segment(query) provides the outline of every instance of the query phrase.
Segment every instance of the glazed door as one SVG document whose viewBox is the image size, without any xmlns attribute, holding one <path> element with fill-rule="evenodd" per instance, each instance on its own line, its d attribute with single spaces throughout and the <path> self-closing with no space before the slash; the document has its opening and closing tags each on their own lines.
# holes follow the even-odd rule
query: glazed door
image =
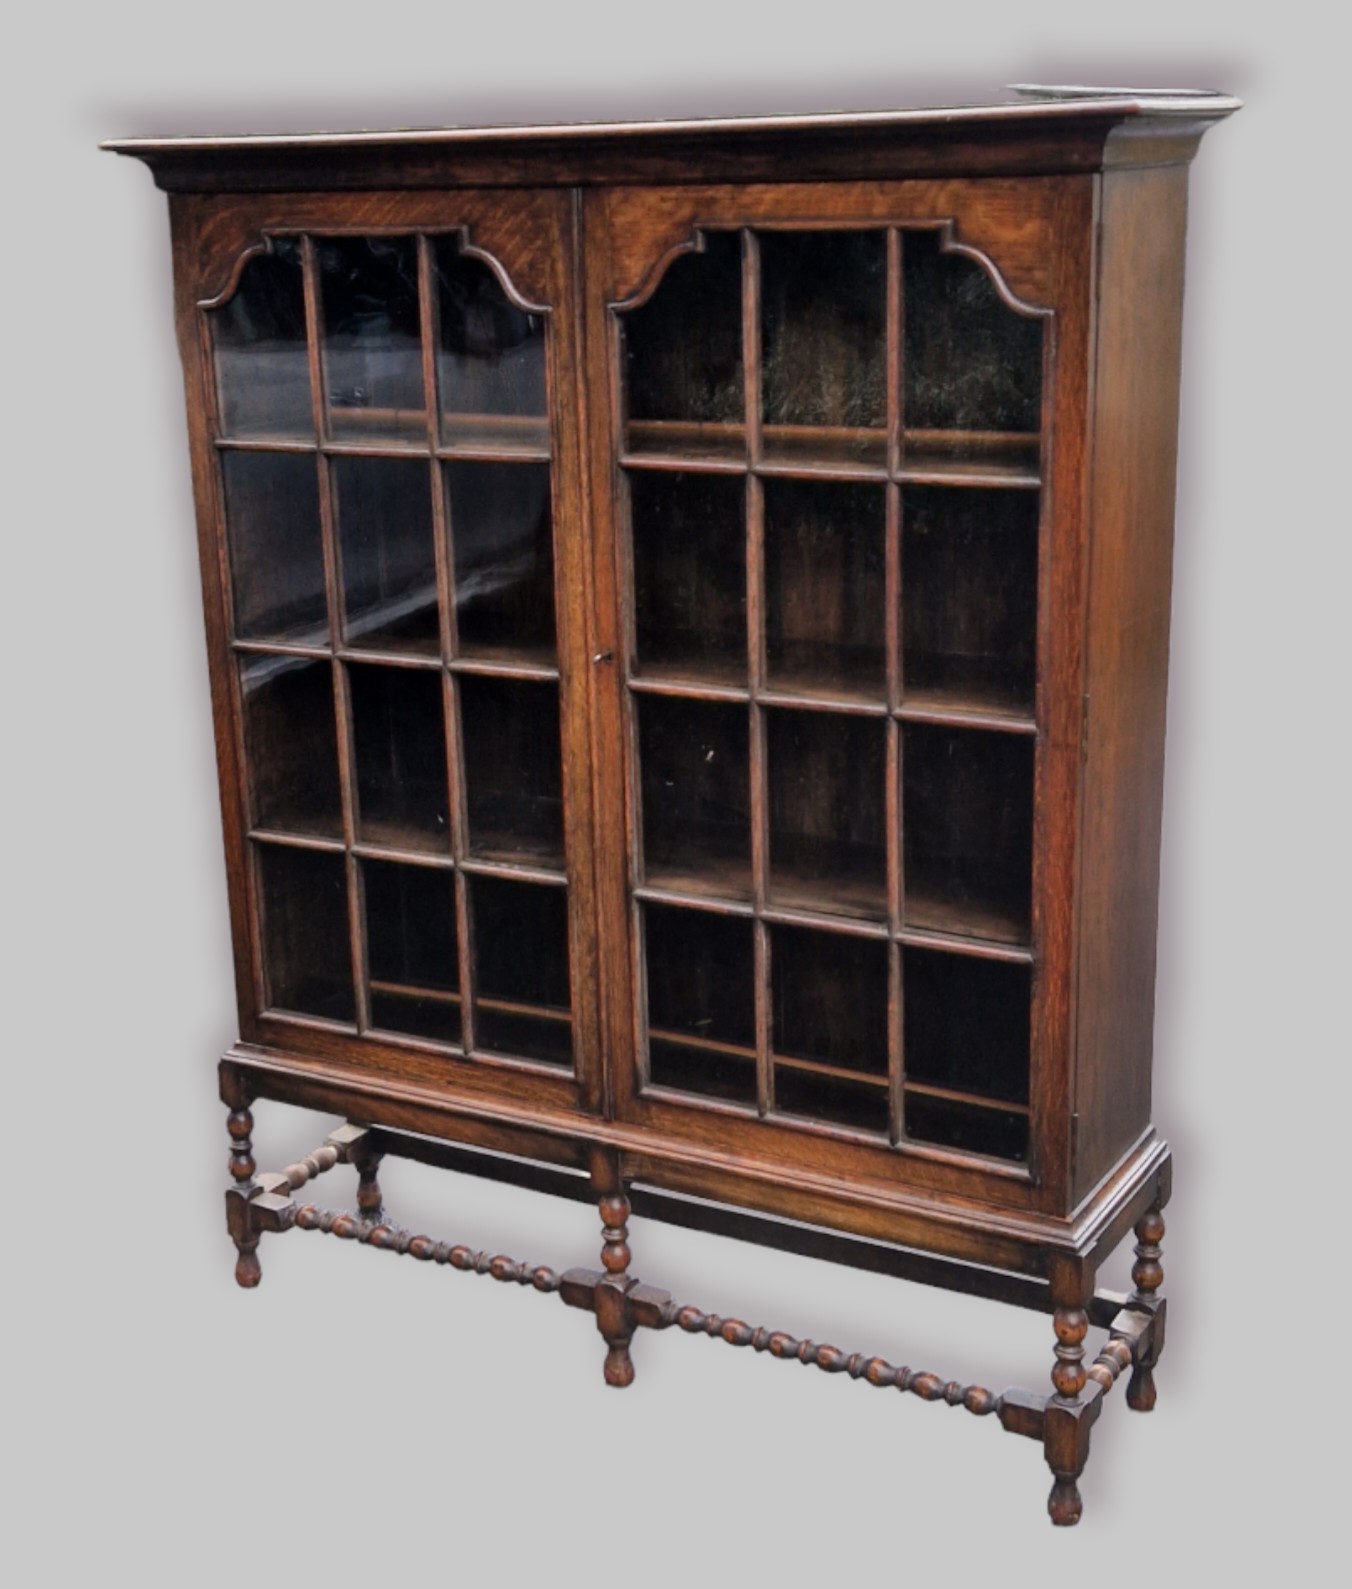
<svg viewBox="0 0 1352 1589">
<path fill-rule="evenodd" d="M 573 367 L 572 208 L 565 194 L 520 192 L 203 200 L 178 208 L 180 286 L 192 403 L 228 835 L 241 861 L 235 911 L 244 1037 L 463 1088 L 570 1105 L 598 1087 L 589 781 L 584 757 L 563 752 L 587 741 L 585 625 L 579 607 L 584 557 L 574 405 L 564 397 Z"/>
<path fill-rule="evenodd" d="M 1046 628 L 1048 415 L 1052 410 L 1057 235 L 1046 182 L 608 192 L 587 210 L 591 390 L 607 398 L 594 464 L 605 545 L 598 585 L 616 681 L 602 697 L 602 813 L 627 844 L 606 896 L 611 985 L 633 990 L 610 1028 L 617 1113 L 665 1130 L 842 1173 L 987 1181 L 1015 1199 L 1038 1174 L 1038 1068 L 1064 1063 L 1064 1040 L 1045 1020 L 1039 992 L 1060 942 L 1043 925 L 1045 890 L 1068 885 L 1064 859 L 1039 839 L 1033 792 L 1040 778 L 1065 775 L 1043 759 L 1051 700 L 1038 663 Z"/>
</svg>

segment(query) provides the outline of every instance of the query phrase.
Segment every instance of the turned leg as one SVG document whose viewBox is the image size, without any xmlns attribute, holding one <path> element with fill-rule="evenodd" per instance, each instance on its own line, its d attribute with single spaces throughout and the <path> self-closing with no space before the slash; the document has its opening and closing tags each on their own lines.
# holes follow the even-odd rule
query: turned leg
<svg viewBox="0 0 1352 1589">
<path fill-rule="evenodd" d="M 1051 1376 L 1056 1394 L 1048 1408 L 1046 1453 L 1055 1478 L 1047 1506 L 1054 1525 L 1069 1526 L 1078 1523 L 1083 1509 L 1077 1481 L 1087 1458 L 1087 1426 L 1081 1431 L 1080 1396 L 1087 1382 L 1083 1343 L 1089 1325 L 1084 1308 L 1057 1308 L 1054 1319 L 1056 1361 Z"/>
<path fill-rule="evenodd" d="M 1134 1290 L 1131 1302 L 1154 1315 L 1156 1326 L 1146 1351 L 1134 1364 L 1127 1391 L 1127 1403 L 1134 1410 L 1145 1412 L 1152 1410 L 1157 1402 L 1153 1371 L 1162 1345 L 1163 1323 L 1163 1300 L 1156 1296 L 1164 1277 L 1161 1260 L 1161 1245 L 1165 1232 L 1165 1223 L 1158 1208 L 1144 1214 L 1134 1227 L 1137 1240 L 1135 1248 L 1136 1261 L 1131 1272 Z"/>
<path fill-rule="evenodd" d="M 373 1150 L 364 1139 L 351 1150 L 351 1161 L 358 1170 L 357 1208 L 362 1219 L 374 1224 L 384 1223 L 385 1218 L 382 1193 L 377 1177 L 378 1171 L 383 1155 Z"/>
<path fill-rule="evenodd" d="M 629 1350 L 635 1326 L 629 1310 L 628 1293 L 637 1282 L 627 1274 L 631 1256 L 626 1225 L 632 1209 L 620 1176 L 618 1156 L 599 1152 L 593 1158 L 592 1176 L 602 1193 L 599 1203 L 603 1241 L 601 1260 L 605 1273 L 595 1289 L 595 1309 L 598 1328 L 608 1346 L 604 1369 L 605 1383 L 621 1388 L 633 1383 L 635 1372 Z"/>
<path fill-rule="evenodd" d="M 228 1115 L 227 1128 L 231 1141 L 229 1170 L 235 1184 L 226 1193 L 227 1227 L 238 1253 L 235 1275 L 238 1286 L 248 1289 L 256 1287 L 261 1279 L 261 1268 L 257 1255 L 260 1236 L 253 1223 L 249 1207 L 256 1167 L 252 1152 L 251 1134 L 254 1119 L 246 1104 L 238 1102 Z"/>
</svg>

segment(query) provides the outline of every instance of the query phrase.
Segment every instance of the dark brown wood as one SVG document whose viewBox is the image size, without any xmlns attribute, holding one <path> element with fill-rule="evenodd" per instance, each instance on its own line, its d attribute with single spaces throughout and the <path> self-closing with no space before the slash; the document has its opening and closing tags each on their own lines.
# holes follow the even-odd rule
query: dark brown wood
<svg viewBox="0 0 1352 1589">
<path fill-rule="evenodd" d="M 1149 1119 L 1159 855 L 1161 825 L 1186 203 L 1186 169 L 1173 167 L 1111 174 L 1102 179 L 1092 470 L 1087 522 L 1091 556 L 1086 619 L 1085 736 L 1079 823 L 1085 866 L 1078 899 L 1079 1015 L 1075 1088 L 1077 1116 L 1075 1196 L 1085 1196 Z"/>
<path fill-rule="evenodd" d="M 1128 92 L 962 108 L 614 124 L 258 137 L 111 140 L 103 147 L 146 160 L 160 185 L 173 193 L 190 191 L 464 185 L 550 181 L 565 184 L 690 180 L 693 172 L 741 181 L 781 178 L 785 171 L 814 179 L 854 176 L 888 177 L 1086 171 L 1137 160 L 1152 164 L 1188 161 L 1208 126 L 1238 108 L 1238 101 L 1213 94 L 1152 95 Z"/>
<path fill-rule="evenodd" d="M 1163 1346 L 1165 1317 L 1164 1300 L 1156 1295 L 1163 1282 L 1164 1274 L 1160 1260 L 1165 1224 L 1159 1209 L 1150 1209 L 1135 1224 L 1137 1242 L 1135 1247 L 1136 1261 L 1132 1268 L 1133 1293 L 1128 1306 L 1149 1311 L 1153 1326 L 1143 1348 L 1134 1356 L 1132 1376 L 1128 1386 L 1127 1403 L 1133 1410 L 1145 1412 L 1153 1410 L 1157 1398 L 1153 1370 Z"/>
<path fill-rule="evenodd" d="M 637 1281 L 627 1273 L 631 1259 L 627 1225 L 631 1208 L 621 1175 L 619 1155 L 597 1149 L 592 1156 L 591 1177 L 594 1189 L 600 1193 L 599 1207 L 603 1241 L 601 1256 L 604 1272 L 596 1285 L 594 1303 L 598 1329 L 609 1347 L 604 1364 L 605 1384 L 621 1389 L 633 1383 L 635 1372 L 629 1348 L 636 1325 L 627 1298 Z"/>
<path fill-rule="evenodd" d="M 1129 1405 L 1149 1409 L 1165 1320 L 1159 1250 L 1172 1161 L 1150 1122 L 1150 1057 L 1187 165 L 1205 128 L 1236 107 L 1219 96 L 1045 91 L 986 108 L 697 123 L 120 142 L 169 190 L 241 1033 L 220 1067 L 232 1147 L 227 1216 L 241 1286 L 257 1285 L 259 1236 L 299 1226 L 561 1293 L 596 1316 L 611 1385 L 631 1383 L 634 1330 L 674 1326 L 985 1413 L 1045 1446 L 1056 1523 L 1070 1524 L 1101 1400 L 1130 1366 Z M 1056 1331 L 1053 1395 L 985 1391 L 678 1306 L 630 1274 L 631 1212 L 1049 1311 Z M 563 1275 L 400 1232 L 383 1212 L 377 1166 L 390 1152 L 596 1203 L 602 1216 L 602 1269 Z M 340 1112 L 358 1122 L 280 1174 L 257 1175 L 250 1112 L 259 1098 Z M 355 1215 L 298 1205 L 293 1194 L 340 1162 L 358 1170 Z M 1095 1291 L 1099 1263 L 1135 1227 L 1138 1257 L 1129 1297 Z M 353 535 L 355 480 L 392 510 Z M 1086 1368 L 1089 1324 L 1110 1334 Z"/>
</svg>

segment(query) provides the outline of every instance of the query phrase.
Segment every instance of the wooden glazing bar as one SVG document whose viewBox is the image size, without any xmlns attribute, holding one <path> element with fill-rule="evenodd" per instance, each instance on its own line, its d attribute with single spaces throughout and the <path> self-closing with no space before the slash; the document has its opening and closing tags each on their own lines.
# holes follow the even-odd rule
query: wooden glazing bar
<svg viewBox="0 0 1352 1589">
<path fill-rule="evenodd" d="M 438 595 L 440 650 L 447 664 L 458 652 L 453 545 L 454 528 L 440 462 L 436 458 L 440 440 L 441 406 L 435 357 L 439 333 L 439 308 L 434 283 L 433 245 L 424 234 L 418 238 L 418 278 L 422 366 L 427 422 L 427 446 L 430 453 L 435 567 Z M 474 1048 L 474 1003 L 475 973 L 471 905 L 468 886 L 462 865 L 468 850 L 468 820 L 465 799 L 465 758 L 456 682 L 450 674 L 443 675 L 443 713 L 449 821 L 457 923 L 457 969 L 461 997 L 461 1046 L 466 1053 Z"/>
<path fill-rule="evenodd" d="M 914 927 L 903 927 L 897 934 L 897 941 L 907 947 L 942 950 L 949 953 L 977 958 L 1024 964 L 1032 964 L 1034 958 L 1031 946 L 1008 943 Z"/>
<path fill-rule="evenodd" d="M 905 1078 L 904 1025 L 904 984 L 902 951 L 899 943 L 894 940 L 888 946 L 888 990 L 887 1019 L 889 1140 L 894 1146 L 906 1138 L 904 1098 Z"/>
<path fill-rule="evenodd" d="M 491 658 L 460 655 L 454 658 L 447 664 L 449 671 L 459 674 L 543 682 L 559 682 L 561 676 L 559 666 L 523 660 L 515 661 L 504 658 Z"/>
<path fill-rule="evenodd" d="M 293 1026 L 306 1030 L 353 1035 L 359 1033 L 356 1024 L 326 1017 L 309 1015 L 265 1003 L 262 1013 L 268 1020 Z"/>
<path fill-rule="evenodd" d="M 426 397 L 428 447 L 434 456 L 438 446 L 441 406 L 438 386 L 436 352 L 439 329 L 439 308 L 434 287 L 434 266 L 431 241 L 425 236 L 419 236 L 417 253 L 423 383 Z M 456 652 L 454 577 L 447 496 L 440 463 L 433 457 L 429 465 L 432 497 L 432 515 L 441 658 L 449 660 Z"/>
<path fill-rule="evenodd" d="M 902 484 L 949 486 L 976 489 L 1004 489 L 1037 490 L 1041 484 L 1041 478 L 1035 471 L 1012 464 L 1001 467 L 984 466 L 975 459 L 956 460 L 946 464 L 913 456 L 899 470 L 896 477 Z"/>
<path fill-rule="evenodd" d="M 295 438 L 275 437 L 229 437 L 217 436 L 212 443 L 218 451 L 234 451 L 305 454 L 320 451 L 318 443 Z"/>
<path fill-rule="evenodd" d="M 813 928 L 839 935 L 881 939 L 889 938 L 889 928 L 886 922 L 799 907 L 779 905 L 767 905 L 759 914 L 764 921 L 771 924 Z"/>
<path fill-rule="evenodd" d="M 619 453 L 619 463 L 624 469 L 741 476 L 749 472 L 744 459 L 727 459 L 714 454 L 680 453 L 664 454 L 627 451 Z"/>
<path fill-rule="evenodd" d="M 755 916 L 755 907 L 749 900 L 731 899 L 721 896 L 696 892 L 688 889 L 669 888 L 651 884 L 641 884 L 632 889 L 634 900 L 666 904 L 704 910 L 714 914 L 748 917 Z"/>
<path fill-rule="evenodd" d="M 423 671 L 437 671 L 443 666 L 440 658 L 404 651 L 391 651 L 354 647 L 342 644 L 335 652 L 341 661 L 348 662 L 376 664 L 380 666 Z"/>
<path fill-rule="evenodd" d="M 948 708 L 919 704 L 909 700 L 893 713 L 897 719 L 907 722 L 927 723 L 992 732 L 1031 736 L 1037 734 L 1037 725 L 1033 719 L 1025 716 L 984 711 L 978 708 Z"/>
<path fill-rule="evenodd" d="M 850 483 L 859 482 L 884 483 L 889 477 L 884 466 L 844 460 L 803 460 L 791 462 L 778 459 L 769 459 L 756 464 L 752 471 L 757 477 L 791 480 Z"/>
<path fill-rule="evenodd" d="M 762 487 L 752 471 L 746 481 L 746 601 L 749 693 L 752 699 L 748 709 L 752 886 L 756 914 L 764 908 L 768 889 L 768 771 L 764 714 L 754 702 L 765 682 L 764 610 L 764 499 Z M 742 349 L 746 462 L 753 472 L 761 457 L 761 322 L 759 245 L 754 232 L 745 228 L 741 234 L 742 264 Z M 774 1077 L 769 1053 L 772 1044 L 771 949 L 768 930 L 759 918 L 753 928 L 754 1019 L 756 1036 L 757 1111 L 763 1116 L 773 1107 Z"/>
<path fill-rule="evenodd" d="M 458 929 L 457 942 L 459 984 L 462 995 L 462 1046 L 467 1053 L 475 1048 L 475 1018 L 476 960 L 470 888 L 464 865 L 469 846 L 464 750 L 457 682 L 452 673 L 443 674 L 443 688 L 450 801 L 448 806 L 452 854 L 455 865 L 454 880 Z"/>
<path fill-rule="evenodd" d="M 346 852 L 344 841 L 311 835 L 289 833 L 281 830 L 254 828 L 249 830 L 248 837 L 255 842 L 290 848 L 341 854 Z"/>
<path fill-rule="evenodd" d="M 796 710 L 828 712 L 837 715 L 861 716 L 881 718 L 887 716 L 889 709 L 885 702 L 870 700 L 838 693 L 788 690 L 780 688 L 758 690 L 755 698 L 762 706 L 778 706 Z"/>
<path fill-rule="evenodd" d="M 327 459 L 321 451 L 316 455 L 323 560 L 337 734 L 342 827 L 347 854 L 345 862 L 350 950 L 358 1031 L 366 1031 L 371 1022 L 364 926 L 364 906 L 359 864 L 353 853 L 358 826 L 356 765 L 351 703 L 346 667 L 338 657 L 343 631 L 342 573 L 332 480 Z M 321 343 L 322 325 L 316 250 L 312 236 L 302 238 L 302 273 L 313 422 L 317 437 L 325 436 L 324 380 Z"/>
<path fill-rule="evenodd" d="M 527 882 L 554 887 L 566 887 L 568 880 L 565 871 L 524 863 L 468 857 L 458 864 L 460 869 L 470 876 L 478 875 L 499 878 L 510 881 Z"/>
<path fill-rule="evenodd" d="M 690 680 L 664 678 L 659 675 L 643 675 L 628 679 L 628 690 L 641 694 L 651 694 L 714 702 L 744 703 L 752 699 L 749 690 L 738 686 L 698 683 Z"/>
<path fill-rule="evenodd" d="M 904 285 L 902 233 L 896 228 L 889 228 L 886 237 L 886 299 L 885 310 L 887 461 L 888 472 L 894 476 L 901 465 L 904 441 L 903 374 L 904 348 Z"/>
<path fill-rule="evenodd" d="M 329 645 L 313 645 L 282 642 L 243 640 L 232 640 L 231 650 L 238 655 L 273 655 L 281 657 L 293 657 L 327 662 L 334 653 Z"/>
</svg>

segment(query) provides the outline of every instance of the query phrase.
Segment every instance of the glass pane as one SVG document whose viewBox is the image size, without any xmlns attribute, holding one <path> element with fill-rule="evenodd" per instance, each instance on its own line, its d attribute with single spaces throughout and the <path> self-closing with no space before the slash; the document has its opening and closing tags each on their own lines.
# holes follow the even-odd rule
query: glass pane
<svg viewBox="0 0 1352 1589">
<path fill-rule="evenodd" d="M 268 1007 L 347 1022 L 355 1021 L 345 859 L 341 855 L 269 845 L 256 845 L 262 923 L 262 940 Z"/>
<path fill-rule="evenodd" d="M 651 300 L 621 317 L 629 421 L 685 421 L 686 444 L 697 442 L 705 425 L 716 435 L 721 424 L 725 446 L 728 427 L 743 427 L 741 242 L 738 232 L 704 233 L 702 251 L 678 256 L 669 266 Z M 661 439 L 661 428 L 630 424 L 629 446 L 640 447 Z"/>
<path fill-rule="evenodd" d="M 563 869 L 564 853 L 558 689 L 556 685 L 465 674 L 459 678 L 465 756 L 470 853 L 481 858 L 526 861 Z"/>
<path fill-rule="evenodd" d="M 554 564 L 549 467 L 543 465 L 460 462 L 445 466 L 454 563 L 459 647 L 462 654 L 546 663 L 555 662 Z"/>
<path fill-rule="evenodd" d="M 294 238 L 272 239 L 269 252 L 248 260 L 234 296 L 210 316 L 215 354 L 220 434 L 235 438 L 314 438 L 314 427 L 309 370 L 300 243 Z"/>
<path fill-rule="evenodd" d="M 904 395 L 906 429 L 1036 433 L 1040 425 L 1042 340 L 1042 319 L 1021 316 L 1002 302 L 987 269 L 967 256 L 942 251 L 938 232 L 908 231 L 903 239 L 905 324 Z"/>
<path fill-rule="evenodd" d="M 864 1079 L 847 1076 L 830 1076 L 781 1064 L 775 1067 L 775 1113 L 790 1114 L 880 1134 L 888 1131 L 889 1090 L 885 1079 Z"/>
<path fill-rule="evenodd" d="M 770 928 L 772 968 L 774 1054 L 884 1077 L 887 1070 L 888 944 L 882 940 L 775 924 Z"/>
<path fill-rule="evenodd" d="M 1030 928 L 1034 742 L 1029 736 L 907 723 L 903 737 L 905 919 L 909 925 L 1006 941 L 1027 942 Z"/>
<path fill-rule="evenodd" d="M 806 929 L 771 927 L 772 1001 L 775 1109 L 870 1131 L 885 1132 L 888 1127 L 887 1032 L 888 978 L 888 945 L 884 942 Z M 783 1061 L 791 1059 L 807 1063 L 796 1066 Z"/>
<path fill-rule="evenodd" d="M 907 1136 L 913 1140 L 1014 1161 L 1027 1160 L 1029 1122 L 1027 1116 L 1009 1111 L 971 1106 L 908 1091 L 905 1104 L 905 1123 Z"/>
<path fill-rule="evenodd" d="M 883 232 L 768 232 L 760 234 L 763 344 L 763 416 L 765 427 L 830 427 L 857 433 L 835 438 L 848 454 L 881 457 L 886 419 L 886 240 Z M 860 433 L 871 427 L 879 432 L 875 438 Z M 767 451 L 772 450 L 775 437 L 767 434 Z"/>
<path fill-rule="evenodd" d="M 416 247 L 412 238 L 330 238 L 317 241 L 324 328 L 324 368 L 329 431 L 335 437 L 426 441 L 427 427 L 422 371 Z"/>
<path fill-rule="evenodd" d="M 771 710 L 766 713 L 769 787 L 769 895 L 776 904 L 829 910 L 845 914 L 881 918 L 887 908 L 887 855 L 885 821 L 885 772 L 886 726 L 883 720 L 826 713 Z"/>
<path fill-rule="evenodd" d="M 707 475 L 634 471 L 629 476 L 638 672 L 745 685 L 747 678 L 745 490 L 740 479 Z"/>
<path fill-rule="evenodd" d="M 645 876 L 649 883 L 676 888 L 685 886 L 715 894 L 747 897 L 751 892 L 749 797 L 748 729 L 746 707 L 646 696 L 638 701 Z"/>
<path fill-rule="evenodd" d="M 902 618 L 904 693 L 909 701 L 1031 714 L 1034 709 L 1039 505 L 1035 491 L 913 489 L 903 493 Z"/>
<path fill-rule="evenodd" d="M 440 238 L 434 243 L 439 302 L 438 362 L 444 437 L 449 445 L 478 443 L 496 448 L 538 450 L 548 448 L 545 367 L 545 320 L 513 306 L 490 265 L 462 254 L 456 238 Z"/>
<path fill-rule="evenodd" d="M 884 700 L 886 689 L 885 638 L 885 492 L 876 486 L 768 479 L 765 483 L 765 589 L 767 682 L 772 687 Z"/>
<path fill-rule="evenodd" d="M 331 464 L 341 555 L 345 641 L 348 646 L 437 655 L 440 645 L 430 479 L 426 462 L 339 456 Z"/>
<path fill-rule="evenodd" d="M 264 655 L 247 657 L 241 662 L 241 689 L 247 759 L 251 785 L 253 825 L 261 828 L 338 838 L 343 836 L 332 668 L 331 662 Z"/>
<path fill-rule="evenodd" d="M 477 1048 L 568 1066 L 572 1064 L 572 1042 L 567 900 L 567 889 L 477 876 L 470 879 L 476 967 L 475 1031 Z"/>
<path fill-rule="evenodd" d="M 365 910 L 372 1027 L 455 1044 L 461 1041 L 457 947 L 458 941 L 454 874 L 448 869 L 366 860 L 361 863 Z"/>
<path fill-rule="evenodd" d="M 450 851 L 442 675 L 437 671 L 361 665 L 348 667 L 357 776 L 358 834 L 363 841 L 401 849 Z"/>
<path fill-rule="evenodd" d="M 328 643 L 327 609 L 316 459 L 310 455 L 229 451 L 221 456 L 232 579 L 235 635 L 241 639 L 279 640 L 319 645 Z"/>
<path fill-rule="evenodd" d="M 749 920 L 650 904 L 643 907 L 650 1073 L 653 1084 L 754 1105 L 757 1097 L 755 1036 L 753 924 Z"/>
<path fill-rule="evenodd" d="M 1028 966 L 908 948 L 904 952 L 904 1033 L 907 1079 L 1014 1103 L 1028 1103 L 1031 979 Z"/>
</svg>

